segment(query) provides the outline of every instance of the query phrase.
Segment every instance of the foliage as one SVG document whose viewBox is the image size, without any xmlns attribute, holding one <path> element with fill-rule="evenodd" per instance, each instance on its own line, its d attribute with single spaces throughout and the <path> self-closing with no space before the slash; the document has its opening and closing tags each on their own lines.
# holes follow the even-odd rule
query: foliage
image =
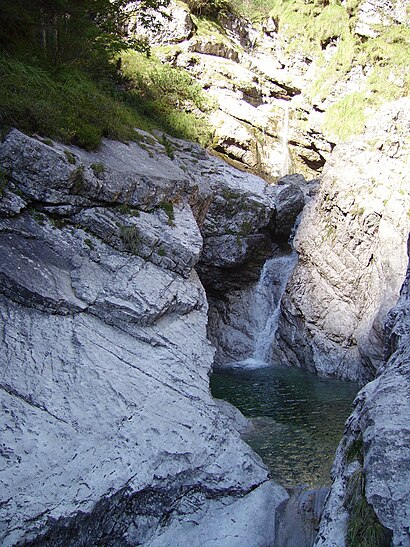
<svg viewBox="0 0 410 547">
<path fill-rule="evenodd" d="M 380 523 L 372 506 L 367 502 L 364 491 L 364 476 L 362 471 L 360 469 L 350 477 L 344 504 L 349 511 L 349 515 L 347 529 L 346 544 L 350 547 L 389 547 L 391 544 L 391 532 L 384 527 Z"/>
<path fill-rule="evenodd" d="M 124 245 L 126 249 L 133 254 L 138 254 L 142 244 L 142 237 L 139 230 L 137 226 L 120 226 L 120 235 Z"/>
<path fill-rule="evenodd" d="M 128 106 L 123 98 L 115 89 L 113 84 L 103 86 L 94 81 L 89 75 L 73 67 L 68 67 L 52 70 L 4 55 L 0 55 L 0 122 L 1 126 L 15 126 L 26 132 L 34 132 L 93 150 L 99 146 L 102 137 L 124 140 L 130 140 L 136 138 L 134 127 L 148 129 L 153 127 L 146 118 Z"/>
<path fill-rule="evenodd" d="M 364 126 L 366 108 L 376 106 L 383 101 L 410 95 L 410 73 L 408 69 L 410 58 L 410 29 L 403 24 L 393 22 L 389 25 L 374 26 L 377 36 L 363 39 L 355 34 L 356 16 L 360 0 L 348 0 L 344 2 L 337 0 L 276 0 L 270 14 L 276 20 L 287 53 L 302 53 L 315 61 L 318 75 L 308 91 L 311 100 L 322 100 L 330 94 L 337 84 L 349 75 L 353 67 L 362 67 L 367 80 L 362 89 L 343 98 L 328 109 L 323 129 L 333 137 L 344 139 L 363 130 Z M 334 47 L 325 54 L 325 50 L 331 43 Z"/>
<path fill-rule="evenodd" d="M 93 171 L 94 175 L 98 177 L 98 175 L 104 173 L 105 171 L 105 167 L 103 163 L 99 162 L 95 163 L 92 163 L 90 166 Z"/>
<path fill-rule="evenodd" d="M 365 120 L 365 110 L 367 103 L 364 93 L 353 92 L 334 104 L 326 111 L 323 128 L 325 132 L 334 137 L 344 140 L 353 135 L 359 134 L 364 130 Z"/>
<path fill-rule="evenodd" d="M 190 10 L 194 15 L 199 15 L 215 17 L 228 13 L 231 11 L 230 3 L 226 0 L 187 0 L 187 3 Z"/>
<path fill-rule="evenodd" d="M 0 48 L 13 53 L 22 53 L 56 66 L 80 61 L 85 62 L 97 59 L 109 59 L 117 52 L 129 48 L 146 50 L 146 44 L 128 35 L 126 31 L 126 22 L 131 14 L 136 16 L 144 26 L 153 26 L 155 19 L 150 9 L 159 10 L 168 5 L 169 0 L 142 0 L 131 2 L 127 0 L 52 0 L 29 0 L 2 0 L 0 7 Z"/>
<path fill-rule="evenodd" d="M 169 226 L 174 224 L 175 217 L 173 204 L 170 202 L 162 202 L 159 204 L 159 208 L 161 208 L 167 214 L 168 218 L 168 222 Z"/>
<path fill-rule="evenodd" d="M 359 461 L 359 463 L 363 464 L 363 439 L 361 435 L 360 437 L 353 441 L 349 446 L 346 451 L 346 460 L 349 464 L 354 461 Z"/>
<path fill-rule="evenodd" d="M 145 116 L 150 118 L 166 132 L 176 137 L 183 138 L 199 142 L 204 145 L 209 142 L 211 135 L 211 128 L 205 120 L 203 113 L 211 109 L 211 105 L 201 87 L 187 72 L 161 63 L 155 56 L 148 57 L 133 51 L 129 51 L 122 55 L 122 71 L 127 80 L 128 102 Z"/>
<path fill-rule="evenodd" d="M 231 2 L 231 7 L 233 12 L 240 16 L 244 16 L 254 21 L 259 21 L 267 18 L 272 9 L 275 8 L 276 0 L 236 0 Z"/>
</svg>

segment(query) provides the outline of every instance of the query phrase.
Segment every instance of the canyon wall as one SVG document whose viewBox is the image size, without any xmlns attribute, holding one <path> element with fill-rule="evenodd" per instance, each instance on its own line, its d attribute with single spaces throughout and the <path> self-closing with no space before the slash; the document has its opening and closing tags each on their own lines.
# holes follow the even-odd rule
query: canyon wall
<svg viewBox="0 0 410 547">
<path fill-rule="evenodd" d="M 1 545 L 136 545 L 192 544 L 266 545 L 274 535 L 274 508 L 287 496 L 285 490 L 269 481 L 268 471 L 258 456 L 241 440 L 232 420 L 210 395 L 209 380 L 214 351 L 206 335 L 208 307 L 204 290 L 194 269 L 200 257 L 204 266 L 219 265 L 222 259 L 235 266 L 253 259 L 256 247 L 262 263 L 260 244 L 292 224 L 296 214 L 283 211 L 293 187 L 269 188 L 261 179 L 235 170 L 194 145 L 173 140 L 175 160 L 169 158 L 164 147 L 153 137 L 141 132 L 139 145 L 105 141 L 97 154 L 28 136 L 13 129 L 0 145 L 1 179 L 0 216 L 0 352 L 1 371 L 0 402 L 5 422 L 2 437 L 1 493 Z M 232 215 L 227 229 L 222 213 Z"/>
<path fill-rule="evenodd" d="M 337 547 L 360 540 L 373 545 L 391 545 L 404 547 L 410 544 L 410 434 L 408 423 L 410 412 L 409 390 L 410 386 L 410 265 L 397 304 L 388 314 L 386 325 L 386 361 L 380 368 L 377 378 L 362 389 L 356 398 L 354 410 L 347 423 L 346 432 L 338 449 L 332 473 L 334 481 L 324 512 L 315 546 Z"/>
<path fill-rule="evenodd" d="M 368 122 L 365 134 L 361 137 L 337 146 L 325 168 L 317 196 L 311 200 L 304 212 L 293 243 L 299 255 L 299 262 L 288 285 L 282 303 L 282 310 L 276 343 L 280 358 L 291 365 L 364 383 L 373 378 L 383 359 L 383 326 L 387 312 L 396 302 L 407 265 L 406 242 L 410 226 L 410 181 L 408 168 L 410 160 L 410 100 L 404 99 L 397 102 L 386 104 L 374 118 Z"/>
</svg>

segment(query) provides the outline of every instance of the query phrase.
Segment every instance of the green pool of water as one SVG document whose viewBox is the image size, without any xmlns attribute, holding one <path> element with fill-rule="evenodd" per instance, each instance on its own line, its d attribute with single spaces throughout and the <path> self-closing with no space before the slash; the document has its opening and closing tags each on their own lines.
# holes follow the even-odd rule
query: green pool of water
<svg viewBox="0 0 410 547">
<path fill-rule="evenodd" d="M 314 487 L 331 484 L 330 473 L 336 449 L 344 430 L 344 424 L 351 411 L 351 405 L 358 390 L 357 384 L 338 380 L 320 378 L 306 371 L 282 366 L 271 366 L 250 370 L 243 368 L 218 370 L 213 373 L 211 380 L 211 388 L 214 396 L 228 401 L 237 407 L 252 421 L 253 430 L 243 438 L 262 458 L 271 471 L 272 478 L 283 486 L 288 487 L 304 484 Z"/>
</svg>

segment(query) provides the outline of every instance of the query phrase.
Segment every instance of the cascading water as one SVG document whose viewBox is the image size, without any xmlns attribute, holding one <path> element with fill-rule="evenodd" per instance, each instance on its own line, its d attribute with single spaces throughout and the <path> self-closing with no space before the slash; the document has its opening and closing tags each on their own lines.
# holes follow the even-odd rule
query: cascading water
<svg viewBox="0 0 410 547">
<path fill-rule="evenodd" d="M 283 110 L 283 120 L 281 136 L 282 151 L 282 155 L 281 176 L 289 174 L 290 168 L 290 158 L 288 145 L 289 137 L 289 104 L 285 101 L 282 106 Z"/>
<path fill-rule="evenodd" d="M 225 399 L 238 408 L 251 420 L 253 426 L 245 438 L 270 468 L 274 480 L 287 487 L 294 487 L 303 483 L 315 488 L 330 483 L 330 470 L 336 448 L 344 431 L 344 421 L 350 413 L 350 407 L 359 387 L 355 384 L 333 379 L 320 378 L 308 371 L 281 365 L 279 352 L 273 352 L 280 311 L 281 302 L 289 278 L 297 262 L 297 254 L 293 252 L 276 256 L 266 261 L 257 284 L 249 300 L 251 309 L 246 310 L 246 318 L 252 326 L 253 344 L 251 355 L 244 359 L 214 372 L 211 379 L 212 394 L 216 397 Z"/>
<path fill-rule="evenodd" d="M 285 290 L 287 282 L 297 262 L 297 254 L 293 252 L 291 253 L 271 258 L 266 261 L 261 273 L 257 286 L 255 287 L 254 296 L 252 300 L 252 309 L 250 315 L 252 316 L 254 325 L 253 334 L 253 350 L 251 356 L 234 364 L 237 367 L 258 368 L 270 365 L 271 351 L 278 325 L 280 310 L 280 303 Z"/>
</svg>

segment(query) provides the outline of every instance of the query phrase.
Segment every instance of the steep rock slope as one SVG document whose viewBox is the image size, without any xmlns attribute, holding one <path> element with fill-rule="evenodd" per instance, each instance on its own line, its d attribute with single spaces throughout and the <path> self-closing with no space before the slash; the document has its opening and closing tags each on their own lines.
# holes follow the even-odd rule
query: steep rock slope
<svg viewBox="0 0 410 547">
<path fill-rule="evenodd" d="M 364 387 L 357 397 L 354 411 L 347 423 L 347 429 L 337 453 L 333 471 L 334 481 L 321 523 L 315 546 L 338 547 L 345 544 L 346 533 L 351 545 L 356 540 L 366 540 L 372 544 L 389 544 L 390 538 L 394 546 L 406 547 L 410 542 L 410 433 L 408 419 L 410 412 L 410 265 L 398 303 L 389 314 L 386 325 L 386 363 L 380 368 L 378 377 Z M 354 535 L 354 528 L 361 536 Z"/>
<path fill-rule="evenodd" d="M 162 31 L 148 32 L 148 39 L 156 55 L 163 61 L 188 72 L 204 89 L 216 107 L 208 119 L 214 131 L 213 149 L 240 165 L 272 178 L 291 173 L 301 173 L 309 177 L 316 176 L 322 169 L 334 146 L 349 135 L 361 133 L 368 111 L 386 101 L 408 95 L 410 81 L 407 74 L 408 60 L 410 53 L 410 15 L 403 0 L 359 0 L 355 2 L 322 2 L 318 0 L 279 0 L 272 4 L 272 12 L 259 23 L 253 23 L 247 18 L 219 12 L 216 7 L 211 18 L 195 16 L 184 3 L 172 1 L 168 9 L 169 20 L 157 15 L 157 22 L 163 25 Z M 147 35 L 146 29 L 130 24 L 130 32 Z M 203 10 L 213 11 L 214 3 L 204 2 Z M 247 15 L 251 16 L 256 3 L 251 2 Z M 233 10 L 238 3 L 232 1 Z"/>
<path fill-rule="evenodd" d="M 0 403 L 5 421 L 1 449 L 1 543 L 8 546 L 19 542 L 35 545 L 166 545 L 268 545 L 274 533 L 274 509 L 286 496 L 286 491 L 269 481 L 268 472 L 260 460 L 240 439 L 233 425 L 210 396 L 209 377 L 214 351 L 206 337 L 207 305 L 204 290 L 193 268 L 201 255 L 203 240 L 194 215 L 202 227 L 213 223 L 207 215 L 212 204 L 221 201 L 225 185 L 236 186 L 236 199 L 246 206 L 249 201 L 260 213 L 245 237 L 251 237 L 261 229 L 276 232 L 280 212 L 284 204 L 280 190 L 268 189 L 263 181 L 240 174 L 195 146 L 177 142 L 180 167 L 166 156 L 165 149 L 151 136 L 141 134 L 141 144 L 123 144 L 105 140 L 100 152 L 93 153 L 32 138 L 13 130 L 0 146 L 2 181 L 0 205 L 0 316 L 1 374 Z M 238 261 L 247 261 L 247 250 L 238 242 Z"/>
<path fill-rule="evenodd" d="M 410 156 L 410 143 L 408 137 L 410 126 L 410 101 L 405 99 L 386 105 L 368 125 L 364 137 L 337 147 L 325 168 L 318 195 L 305 210 L 295 240 L 295 247 L 299 254 L 299 262 L 288 285 L 282 304 L 282 313 L 277 336 L 277 344 L 282 357 L 291 364 L 323 373 L 364 382 L 372 379 L 383 358 L 383 325 L 387 313 L 397 299 L 406 267 L 406 240 L 410 225 L 410 181 L 408 167 Z"/>
</svg>

